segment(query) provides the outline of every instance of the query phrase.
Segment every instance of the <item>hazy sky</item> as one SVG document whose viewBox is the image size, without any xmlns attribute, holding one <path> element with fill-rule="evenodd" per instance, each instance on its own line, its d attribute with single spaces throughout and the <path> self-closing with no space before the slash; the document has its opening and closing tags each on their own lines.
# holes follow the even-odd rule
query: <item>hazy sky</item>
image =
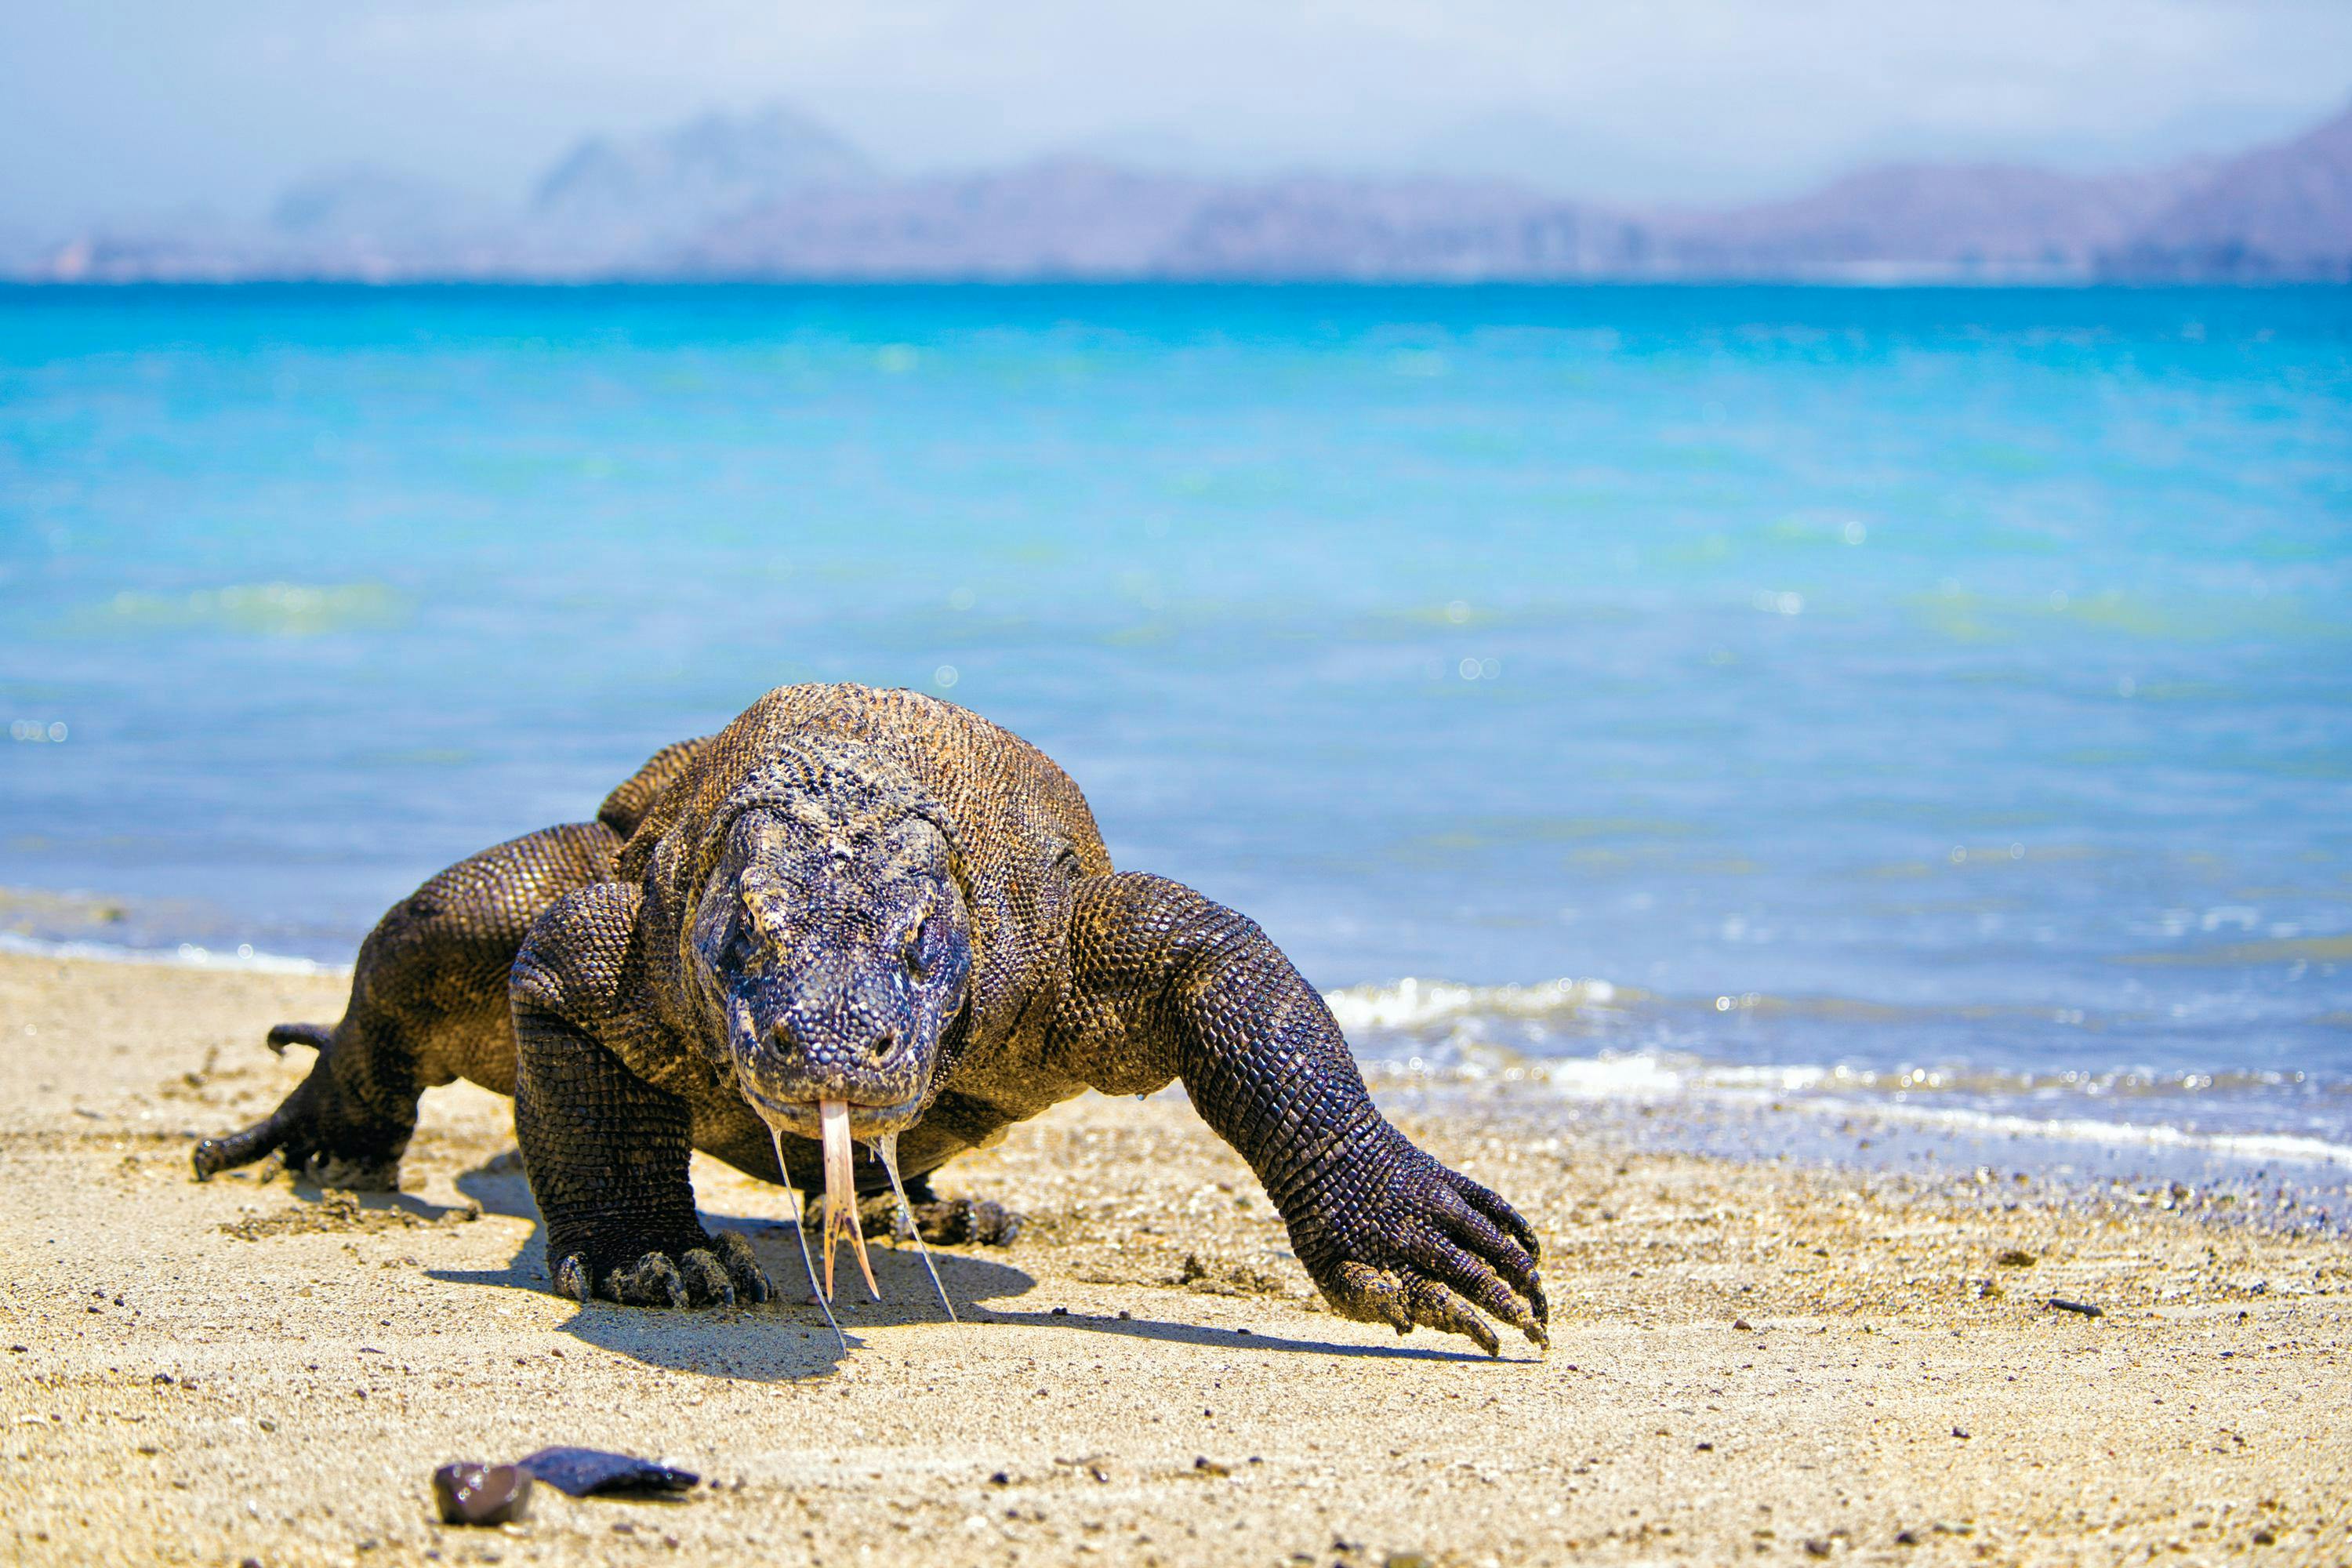
<svg viewBox="0 0 2352 1568">
<path fill-rule="evenodd" d="M 2302 127 L 2352 98 L 2352 3 L 2343 0 L 1675 0 L 1601 6 L 1568 0 L 1188 0 L 1143 5 L 1089 0 L 15 0 L 0 15 L 0 223 L 36 227 L 179 207 L 256 211 L 289 179 L 320 165 L 372 161 L 509 199 L 561 149 L 587 132 L 642 130 L 701 110 L 783 100 L 828 122 L 892 167 L 929 169 L 1071 151 L 1238 172 L 1300 166 L 1505 173 L 1574 195 L 1711 200 L 1777 194 L 1860 161 L 1888 156 L 2015 157 L 2086 168 L 2228 148 Z"/>
</svg>

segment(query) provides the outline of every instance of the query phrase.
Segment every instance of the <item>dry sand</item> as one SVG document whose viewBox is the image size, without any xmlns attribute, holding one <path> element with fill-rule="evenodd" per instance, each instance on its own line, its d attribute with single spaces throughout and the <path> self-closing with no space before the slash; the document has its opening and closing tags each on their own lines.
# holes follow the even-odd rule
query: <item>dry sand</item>
<svg viewBox="0 0 2352 1568">
<path fill-rule="evenodd" d="M 505 1101 L 464 1086 L 429 1094 L 402 1194 L 353 1202 L 248 1173 L 199 1185 L 187 1173 L 191 1141 L 263 1113 L 308 1066 L 262 1050 L 268 1023 L 337 1014 L 341 981 L 0 956 L 0 1550 L 23 1562 L 1234 1563 L 1814 1562 L 2342 1562 L 2351 1558 L 2352 1247 L 2179 1210 L 2064 1203 L 2005 1179 L 1990 1192 L 1631 1152 L 1514 1116 L 1401 1117 L 1433 1151 L 1512 1196 L 1545 1236 L 1556 1347 L 1491 1363 L 1461 1342 L 1393 1335 L 1319 1311 L 1248 1173 L 1175 1099 L 1072 1104 L 947 1175 L 1031 1216 L 1013 1247 L 942 1255 L 941 1272 L 975 1322 L 942 1324 L 912 1255 L 877 1249 L 886 1302 L 846 1310 L 846 1360 L 805 1300 L 708 1315 L 579 1307 L 551 1296 Z M 469 1531 L 434 1521 L 426 1477 L 450 1458 L 511 1458 L 551 1442 L 612 1446 L 671 1458 L 709 1480 L 677 1504 L 572 1500 L 541 1488 L 526 1524 Z M 696 1174 L 707 1215 L 749 1230 L 780 1285 L 800 1277 L 776 1191 L 709 1165 Z M 2053 1294 L 2099 1303 L 2098 1320 L 2048 1310 Z"/>
</svg>

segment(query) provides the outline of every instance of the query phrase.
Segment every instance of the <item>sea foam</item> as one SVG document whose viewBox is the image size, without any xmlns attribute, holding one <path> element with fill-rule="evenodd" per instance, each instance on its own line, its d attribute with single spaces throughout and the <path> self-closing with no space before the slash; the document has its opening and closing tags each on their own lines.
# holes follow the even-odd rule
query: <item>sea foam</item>
<svg viewBox="0 0 2352 1568">
<path fill-rule="evenodd" d="M 171 967 L 291 974 L 349 975 L 352 966 L 257 951 L 245 943 L 226 952 L 184 942 L 171 948 L 148 949 L 84 941 L 50 941 L 0 931 L 0 952 L 30 956 Z"/>
</svg>

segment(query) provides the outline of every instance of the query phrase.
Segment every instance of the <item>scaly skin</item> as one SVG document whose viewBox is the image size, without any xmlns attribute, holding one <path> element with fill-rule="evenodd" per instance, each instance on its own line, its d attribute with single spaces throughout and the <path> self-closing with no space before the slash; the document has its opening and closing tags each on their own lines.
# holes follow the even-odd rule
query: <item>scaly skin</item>
<svg viewBox="0 0 2352 1568">
<path fill-rule="evenodd" d="M 1546 1342 L 1537 1237 L 1506 1201 L 1414 1148 L 1373 1106 L 1330 1011 L 1257 926 L 1177 882 L 1113 869 L 1081 793 L 1042 752 L 967 710 L 916 693 L 837 686 L 780 688 L 717 736 L 668 748 L 612 795 L 595 823 L 551 828 L 462 861 L 394 909 L 362 947 L 346 1017 L 333 1028 L 281 1025 L 271 1038 L 320 1046 L 312 1076 L 264 1123 L 197 1148 L 200 1176 L 280 1151 L 289 1164 L 329 1185 L 391 1185 L 424 1088 L 459 1077 L 515 1096 L 518 1131 L 559 1291 L 659 1306 L 767 1299 L 771 1289 L 741 1238 L 702 1229 L 687 1171 L 692 1149 L 777 1181 L 773 1121 L 795 1185 L 821 1181 L 814 1110 L 819 1099 L 848 1100 L 859 1138 L 897 1131 L 901 1164 L 915 1184 L 954 1155 L 1083 1090 L 1145 1094 L 1180 1079 L 1202 1117 L 1250 1163 L 1287 1226 L 1297 1256 L 1335 1310 L 1352 1319 L 1465 1334 L 1496 1353 L 1491 1318 Z M 973 1213 L 927 1204 L 927 1234 L 977 1227 Z"/>
</svg>

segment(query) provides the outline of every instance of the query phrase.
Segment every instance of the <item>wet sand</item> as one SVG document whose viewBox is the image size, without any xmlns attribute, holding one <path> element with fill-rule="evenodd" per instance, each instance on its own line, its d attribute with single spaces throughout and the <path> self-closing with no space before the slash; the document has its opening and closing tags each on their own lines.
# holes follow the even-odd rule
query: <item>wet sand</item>
<svg viewBox="0 0 2352 1568">
<path fill-rule="evenodd" d="M 2352 1244 L 2276 1233 L 2199 1206 L 2065 1202 L 2032 1182 L 1933 1182 L 1660 1155 L 1547 1130 L 1536 1108 L 1398 1118 L 1426 1147 L 1511 1196 L 1545 1236 L 1555 1344 L 1548 1359 L 1346 1322 L 1320 1310 L 1247 1170 L 1174 1099 L 1071 1104 L 943 1173 L 941 1188 L 987 1194 L 1029 1215 L 1014 1246 L 940 1252 L 940 1273 L 972 1322 L 945 1325 L 913 1255 L 876 1248 L 884 1302 L 845 1307 L 846 1359 L 804 1297 L 779 1192 L 698 1162 L 706 1216 L 748 1231 L 787 1300 L 768 1309 L 695 1314 L 578 1307 L 546 1292 L 541 1242 L 502 1100 L 463 1086 L 429 1093 L 401 1194 L 352 1201 L 249 1171 L 199 1185 L 187 1173 L 192 1141 L 264 1113 L 309 1065 L 262 1049 L 268 1023 L 337 1015 L 341 980 L 0 956 L 0 1550 L 20 1562 L 360 1563 L 1515 1563 L 1536 1562 L 2338 1562 L 2352 1558 Z M 555 1442 L 630 1448 L 701 1471 L 708 1484 L 675 1504 L 570 1500 L 542 1487 L 524 1524 L 469 1531 L 434 1521 L 427 1477 L 447 1458 L 510 1458 Z M 2100 1307 L 2096 1319 L 2050 1308 L 2053 1296 Z"/>
</svg>

